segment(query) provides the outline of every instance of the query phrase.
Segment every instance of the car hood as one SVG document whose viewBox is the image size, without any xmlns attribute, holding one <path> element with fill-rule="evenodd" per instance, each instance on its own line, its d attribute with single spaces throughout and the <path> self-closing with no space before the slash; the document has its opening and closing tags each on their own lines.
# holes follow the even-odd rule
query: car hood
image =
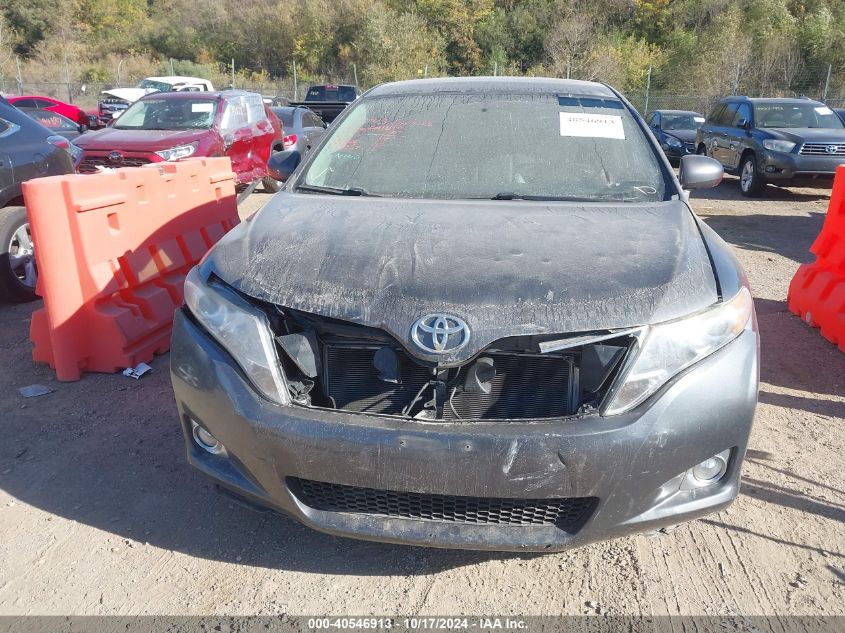
<svg viewBox="0 0 845 633">
<path fill-rule="evenodd" d="M 206 264 L 227 283 L 247 295 L 274 304 L 386 330 L 418 357 L 444 364 L 463 362 L 499 338 L 520 335 L 569 333 L 632 327 L 676 318 L 707 307 L 719 300 L 713 269 L 690 209 L 681 201 L 648 204 L 538 203 L 523 201 L 450 201 L 355 198 L 280 192 L 254 217 L 232 230 L 211 250 Z M 420 316 L 441 312 L 464 319 L 472 332 L 469 345 L 451 355 L 429 356 L 411 344 L 410 327 Z"/>
<path fill-rule="evenodd" d="M 131 103 L 152 92 L 157 92 L 153 89 L 133 88 L 118 88 L 114 89 L 101 91 L 101 94 L 106 96 L 125 100 Z"/>
<path fill-rule="evenodd" d="M 87 150 L 125 150 L 156 151 L 170 148 L 195 141 L 209 134 L 210 130 L 126 130 L 110 127 L 82 135 L 76 144 Z"/>
<path fill-rule="evenodd" d="M 769 133 L 775 138 L 792 141 L 798 144 L 805 142 L 824 142 L 845 143 L 845 129 L 821 128 L 764 128 L 765 131 Z"/>
<path fill-rule="evenodd" d="M 696 135 L 696 130 L 677 130 L 668 130 L 664 133 L 671 136 L 674 136 L 682 141 L 687 142 L 694 142 Z"/>
</svg>

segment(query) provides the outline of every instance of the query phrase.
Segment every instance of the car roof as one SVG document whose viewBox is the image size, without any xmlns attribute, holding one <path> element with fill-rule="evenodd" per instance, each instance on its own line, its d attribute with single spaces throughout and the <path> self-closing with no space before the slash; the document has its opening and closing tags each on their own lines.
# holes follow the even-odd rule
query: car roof
<svg viewBox="0 0 845 633">
<path fill-rule="evenodd" d="M 653 113 L 667 114 L 687 115 L 698 116 L 702 116 L 702 114 L 698 112 L 694 111 L 681 110 L 665 109 L 655 110 L 654 109 Z"/>
<path fill-rule="evenodd" d="M 367 96 L 379 96 L 426 93 L 449 93 L 453 92 L 474 93 L 494 92 L 518 94 L 533 93 L 547 93 L 568 94 L 609 98 L 618 98 L 616 93 L 606 85 L 595 82 L 565 79 L 530 77 L 462 77 L 460 78 L 440 78 L 409 80 L 382 84 L 366 92 Z"/>
<path fill-rule="evenodd" d="M 142 100 L 154 98 L 159 100 L 160 98 L 178 100 L 184 99 L 203 100 L 212 100 L 223 99 L 241 96 L 253 95 L 261 98 L 260 94 L 239 90 L 227 90 L 225 91 L 186 91 L 164 92 L 154 92 L 143 97 Z"/>
<path fill-rule="evenodd" d="M 210 81 L 206 79 L 196 77 L 180 76 L 157 76 L 153 77 L 147 77 L 148 80 L 159 81 L 169 83 L 196 82 L 199 83 L 210 83 Z"/>
<path fill-rule="evenodd" d="M 825 105 L 820 102 L 812 99 L 799 97 L 777 97 L 773 98 L 738 96 L 733 96 L 722 99 L 722 103 L 735 102 L 749 102 L 753 104 L 793 105 L 806 104 Z"/>
<path fill-rule="evenodd" d="M 48 100 L 52 102 L 60 102 L 57 98 L 40 95 L 14 95 L 7 98 L 11 102 L 22 99 L 41 99 Z"/>
</svg>

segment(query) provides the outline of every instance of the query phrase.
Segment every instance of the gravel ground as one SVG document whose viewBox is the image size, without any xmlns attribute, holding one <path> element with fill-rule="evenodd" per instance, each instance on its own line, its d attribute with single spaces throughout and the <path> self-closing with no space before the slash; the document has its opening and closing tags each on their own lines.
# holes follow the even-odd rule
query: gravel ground
<svg viewBox="0 0 845 633">
<path fill-rule="evenodd" d="M 207 480 L 187 466 L 167 372 L 167 355 L 152 362 L 155 372 L 137 382 L 119 375 L 88 375 L 76 383 L 57 383 L 49 369 L 31 362 L 28 329 L 32 305 L 0 307 L 0 431 L 0 614 L 351 614 L 643 614 L 778 615 L 845 614 L 845 493 L 842 478 L 845 442 L 845 356 L 785 309 L 787 285 L 799 262 L 811 260 L 808 248 L 822 225 L 829 192 L 820 190 L 774 190 L 767 200 L 749 201 L 740 197 L 736 179 L 729 179 L 717 189 L 694 195 L 694 208 L 737 250 L 753 285 L 762 338 L 762 386 L 740 497 L 727 511 L 680 527 L 672 535 L 631 537 L 552 555 L 504 555 L 391 546 L 324 536 L 279 516 L 253 513 L 216 494 Z M 23 399 L 16 389 L 36 382 L 56 390 L 39 398 Z M 259 192 L 243 203 L 243 216 L 260 207 L 270 197 Z"/>
</svg>

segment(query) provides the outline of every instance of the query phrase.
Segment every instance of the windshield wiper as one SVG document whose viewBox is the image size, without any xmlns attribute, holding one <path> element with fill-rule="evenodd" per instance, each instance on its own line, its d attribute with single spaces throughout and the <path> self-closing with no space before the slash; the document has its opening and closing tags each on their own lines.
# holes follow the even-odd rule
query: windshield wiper
<svg viewBox="0 0 845 633">
<path fill-rule="evenodd" d="M 358 196 L 379 197 L 378 194 L 373 194 L 368 192 L 362 188 L 358 187 L 351 187 L 346 189 L 333 187 L 310 185 L 300 185 L 296 187 L 296 191 L 302 191 L 318 193 L 323 193 L 333 195 Z"/>
<path fill-rule="evenodd" d="M 515 200 L 538 201 L 574 201 L 579 202 L 594 201 L 598 198 L 593 197 L 577 196 L 554 196 L 532 195 L 527 195 L 508 192 L 501 192 L 488 199 L 493 200 Z"/>
</svg>

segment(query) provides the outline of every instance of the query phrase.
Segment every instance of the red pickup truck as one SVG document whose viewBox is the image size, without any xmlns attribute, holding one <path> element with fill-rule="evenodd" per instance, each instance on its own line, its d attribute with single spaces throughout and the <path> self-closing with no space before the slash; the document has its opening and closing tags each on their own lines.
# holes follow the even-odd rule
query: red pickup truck
<svg viewBox="0 0 845 633">
<path fill-rule="evenodd" d="M 279 119 L 264 105 L 261 95 L 240 91 L 217 92 L 175 92 L 151 94 L 135 102 L 106 128 L 80 136 L 77 144 L 84 152 L 79 168 L 79 173 L 94 173 L 100 169 L 135 166 L 164 161 L 174 161 L 190 157 L 230 156 L 238 184 L 247 184 L 264 178 L 266 187 L 275 191 L 279 186 L 268 177 L 267 162 L 272 151 L 281 151 L 283 131 Z"/>
</svg>

